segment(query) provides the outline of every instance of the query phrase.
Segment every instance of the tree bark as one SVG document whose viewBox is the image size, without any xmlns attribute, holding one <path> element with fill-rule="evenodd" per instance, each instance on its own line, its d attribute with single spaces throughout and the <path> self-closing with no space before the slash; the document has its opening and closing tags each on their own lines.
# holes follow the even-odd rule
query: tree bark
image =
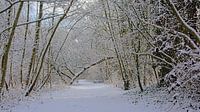
<svg viewBox="0 0 200 112">
<path fill-rule="evenodd" d="M 30 82 L 30 80 L 32 72 L 35 73 L 35 64 L 38 60 L 39 62 L 38 58 L 37 53 L 38 55 L 39 44 L 39 40 L 41 25 L 41 21 L 38 21 L 36 24 L 36 25 L 35 40 L 34 45 L 32 50 L 31 61 L 29 65 L 29 67 L 26 81 L 26 85 L 27 87 Z M 41 1 L 40 3 L 38 17 L 38 19 L 41 19 L 43 14 L 43 4 Z"/>
<path fill-rule="evenodd" d="M 23 5 L 24 2 L 20 2 L 19 8 L 18 8 L 15 20 L 14 21 L 12 29 L 11 29 L 7 44 L 6 44 L 4 48 L 4 52 L 2 58 L 2 66 L 1 64 L 2 71 L 1 69 L 2 76 L 0 86 L 0 93 L 1 93 L 4 86 L 6 76 L 7 68 L 9 53 L 14 36 L 16 27 L 16 26 L 18 22 L 21 12 Z"/>
<path fill-rule="evenodd" d="M 45 48 L 41 58 L 41 60 L 38 70 L 36 74 L 36 76 L 29 88 L 27 90 L 25 94 L 25 96 L 27 96 L 32 92 L 33 88 L 35 85 L 40 74 L 44 61 L 46 54 L 53 38 L 54 38 L 55 32 L 56 34 L 57 29 L 62 21 L 67 15 L 69 11 L 73 4 L 74 0 L 71 0 L 69 5 L 64 14 L 58 21 L 53 30 L 49 40 L 46 47 Z"/>
<path fill-rule="evenodd" d="M 110 34 L 111 35 L 111 39 L 113 43 L 115 52 L 117 57 L 117 62 L 118 60 L 119 67 L 121 74 L 123 82 L 124 90 L 126 90 L 130 89 L 129 85 L 130 86 L 129 80 L 127 74 L 124 74 L 125 71 L 122 64 L 123 64 L 122 60 L 121 59 L 121 55 L 119 53 L 119 49 L 117 44 L 116 41 L 115 35 L 113 29 L 114 31 L 113 25 L 111 21 L 112 21 L 111 19 L 110 8 L 108 2 L 108 0 L 105 1 L 106 3 L 105 5 L 104 1 L 105 0 L 102 0 L 102 4 L 104 9 L 104 13 L 106 17 L 107 20 L 106 21 L 107 26 Z M 107 4 L 108 11 L 106 10 L 106 6 Z"/>
<path fill-rule="evenodd" d="M 26 42 L 29 28 L 29 27 L 28 23 L 25 28 L 24 41 L 23 49 L 22 53 L 22 57 L 20 67 L 20 79 L 21 85 L 23 88 L 23 65 L 25 56 L 26 48 Z M 27 3 L 27 15 L 26 20 L 27 18 L 26 22 L 29 22 L 29 17 L 30 9 L 30 5 L 28 1 Z M 26 85 L 28 82 L 28 80 L 26 80 Z"/>
</svg>

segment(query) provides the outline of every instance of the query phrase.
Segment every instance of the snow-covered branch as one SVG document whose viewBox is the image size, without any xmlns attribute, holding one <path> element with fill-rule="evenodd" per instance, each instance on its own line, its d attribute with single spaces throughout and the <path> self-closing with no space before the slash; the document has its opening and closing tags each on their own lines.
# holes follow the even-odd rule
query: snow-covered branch
<svg viewBox="0 0 200 112">
<path fill-rule="evenodd" d="M 166 1 L 173 12 L 173 13 L 176 17 L 178 20 L 189 33 L 191 33 L 191 34 L 200 45 L 200 36 L 196 30 L 187 24 L 183 18 L 181 16 L 175 6 L 173 2 L 171 1 L 173 0 L 166 0 Z"/>
<path fill-rule="evenodd" d="M 135 53 L 135 52 L 131 54 L 136 55 L 147 55 L 152 56 L 152 57 L 161 61 L 171 66 L 172 68 L 174 65 L 174 64 L 169 62 L 164 59 L 154 55 L 150 53 Z"/>
<path fill-rule="evenodd" d="M 103 59 L 102 59 L 88 66 L 83 68 L 80 72 L 76 73 L 75 75 L 70 82 L 70 84 L 73 84 L 74 81 L 81 76 L 82 72 L 83 74 L 84 72 L 92 67 L 97 65 L 107 60 L 110 60 L 115 58 L 113 57 L 108 57 Z"/>
</svg>

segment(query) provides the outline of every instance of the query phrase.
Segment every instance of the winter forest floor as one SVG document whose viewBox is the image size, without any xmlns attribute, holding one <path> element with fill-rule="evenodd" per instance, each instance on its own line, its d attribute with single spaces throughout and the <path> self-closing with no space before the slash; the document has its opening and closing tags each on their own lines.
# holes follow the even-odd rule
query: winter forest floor
<svg viewBox="0 0 200 112">
<path fill-rule="evenodd" d="M 55 89 L 47 92 L 47 90 L 42 92 L 38 97 L 27 100 L 20 101 L 18 104 L 10 104 L 10 107 L 6 109 L 2 106 L 0 112 L 200 112 L 197 110 L 190 110 L 186 108 L 179 108 L 184 106 L 178 105 L 173 105 L 174 103 L 170 98 L 164 91 L 158 90 L 160 91 L 154 90 L 147 90 L 146 92 L 140 93 L 136 90 L 124 91 L 121 89 L 113 87 L 109 85 L 103 84 L 96 84 L 83 80 L 78 82 L 79 83 L 69 87 L 60 89 Z"/>
</svg>

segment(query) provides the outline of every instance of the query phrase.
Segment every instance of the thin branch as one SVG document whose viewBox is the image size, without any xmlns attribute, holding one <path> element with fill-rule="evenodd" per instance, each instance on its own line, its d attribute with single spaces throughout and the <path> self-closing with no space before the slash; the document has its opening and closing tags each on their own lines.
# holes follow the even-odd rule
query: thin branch
<svg viewBox="0 0 200 112">
<path fill-rule="evenodd" d="M 74 2 L 74 0 L 70 0 L 69 4 L 64 13 L 63 16 L 61 16 L 57 23 L 56 23 L 51 35 L 50 36 L 49 41 L 48 41 L 43 53 L 41 57 L 41 61 L 37 72 L 36 75 L 36 76 L 33 82 L 30 86 L 30 87 L 25 94 L 25 96 L 28 96 L 31 92 L 33 89 L 33 88 L 35 85 L 37 81 L 37 79 L 39 76 L 41 72 L 44 62 L 45 57 L 49 47 L 50 46 L 55 34 L 57 30 L 57 29 L 62 21 L 62 20 L 66 19 L 65 18 L 68 14 L 68 13 L 72 6 Z"/>
<path fill-rule="evenodd" d="M 10 5 L 6 8 L 0 11 L 0 14 L 8 10 L 15 5 L 21 2 L 24 2 L 22 1 L 17 1 L 13 3 L 11 3 L 9 2 Z"/>
<path fill-rule="evenodd" d="M 102 59 L 84 68 L 74 76 L 70 82 L 70 85 L 73 84 L 73 83 L 77 78 L 81 76 L 82 72 L 83 73 L 90 68 L 99 64 L 107 60 L 114 59 L 114 57 L 108 57 L 103 59 Z"/>
<path fill-rule="evenodd" d="M 188 25 L 181 16 L 176 8 L 174 4 L 171 0 L 166 0 L 166 1 L 171 9 L 173 13 L 176 17 L 178 20 L 189 33 L 194 37 L 196 41 L 200 44 L 200 36 L 195 30 L 195 29 Z"/>
<path fill-rule="evenodd" d="M 65 72 L 60 71 L 61 74 L 69 78 L 69 79 L 73 79 L 71 77 L 64 73 Z"/>
<path fill-rule="evenodd" d="M 61 76 L 61 74 L 69 78 L 69 79 L 73 79 L 71 77 L 66 74 L 62 72 L 53 65 L 55 64 L 51 64 L 51 65 L 58 75 Z"/>
<path fill-rule="evenodd" d="M 9 0 L 4 0 L 7 2 L 11 5 L 13 3 Z"/>
<path fill-rule="evenodd" d="M 159 29 L 169 31 L 170 33 L 177 34 L 184 37 L 188 40 L 189 40 L 189 41 L 192 45 L 193 47 L 199 50 L 200 50 L 199 48 L 189 36 L 181 32 L 171 29 L 165 28 L 167 27 L 162 27 L 152 23 L 147 22 L 143 20 L 143 23 L 147 24 Z"/>
<path fill-rule="evenodd" d="M 43 18 L 32 21 L 28 22 L 21 23 L 16 26 L 17 27 L 18 27 L 30 24 L 36 23 L 36 22 L 45 20 L 50 19 L 56 17 L 64 15 L 62 14 L 57 14 L 59 15 L 55 15 Z M 6 31 L 10 29 L 11 28 L 13 27 L 11 26 L 4 29 L 4 30 L 0 32 L 0 34 L 1 34 Z"/>
<path fill-rule="evenodd" d="M 142 36 L 151 46 L 155 48 L 156 47 L 147 37 L 143 32 L 143 31 L 141 31 L 138 27 L 137 28 L 135 24 L 133 24 L 134 28 L 136 28 L 136 29 Z M 114 2 L 121 10 L 122 11 L 126 14 L 129 19 L 134 23 L 136 21 L 131 17 L 130 16 L 127 12 L 128 12 L 128 10 L 124 10 L 123 8 L 118 5 L 120 4 L 118 4 L 115 2 Z M 173 63 L 176 63 L 175 59 L 174 59 L 170 56 L 161 50 L 160 49 L 160 53 L 161 53 L 171 60 Z M 141 23 L 142 21 L 142 20 L 136 12 L 136 11 L 135 12 L 137 16 L 137 18 Z M 145 31 L 151 38 L 153 38 L 151 34 L 147 31 Z M 135 11 L 136 9 L 134 8 Z"/>
<path fill-rule="evenodd" d="M 66 42 L 68 38 L 70 33 L 78 22 L 84 18 L 88 13 L 85 13 L 84 15 L 79 18 L 79 19 L 75 21 L 69 30 L 66 36 L 65 37 L 64 41 L 62 42 L 61 47 L 60 47 L 56 56 L 55 61 L 58 59 L 60 51 L 61 51 Z"/>
<path fill-rule="evenodd" d="M 131 54 L 136 55 L 148 55 L 153 57 L 154 58 L 164 62 L 172 67 L 174 66 L 174 64 L 169 62 L 164 59 L 149 53 L 135 53 L 135 52 Z"/>
<path fill-rule="evenodd" d="M 69 69 L 67 64 L 64 58 L 63 58 L 65 66 L 64 66 L 74 77 L 75 75 L 75 73 L 73 71 Z"/>
</svg>

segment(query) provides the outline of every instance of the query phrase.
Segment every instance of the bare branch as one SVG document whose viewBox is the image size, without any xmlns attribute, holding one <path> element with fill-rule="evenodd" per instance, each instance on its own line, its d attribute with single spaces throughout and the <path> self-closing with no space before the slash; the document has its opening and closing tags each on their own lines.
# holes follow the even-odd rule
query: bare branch
<svg viewBox="0 0 200 112">
<path fill-rule="evenodd" d="M 83 73 L 90 68 L 99 64 L 107 60 L 114 59 L 114 57 L 108 57 L 103 59 L 102 59 L 84 68 L 73 77 L 70 83 L 70 85 L 73 84 L 73 83 L 77 78 L 81 76 L 82 72 Z"/>
<path fill-rule="evenodd" d="M 173 13 L 176 17 L 178 20 L 189 33 L 194 37 L 196 41 L 200 44 L 200 36 L 195 30 L 195 29 L 188 25 L 181 16 L 177 10 L 174 4 L 171 0 L 166 0 L 166 1 L 173 12 Z"/>
<path fill-rule="evenodd" d="M 166 28 L 167 27 L 162 27 L 152 23 L 147 22 L 143 20 L 143 23 L 147 24 L 159 29 L 168 31 L 173 34 L 177 34 L 184 37 L 188 40 L 189 40 L 189 42 L 193 45 L 191 46 L 199 50 L 199 48 L 189 36 L 181 32 L 179 32 L 175 30 Z"/>
<path fill-rule="evenodd" d="M 65 66 L 64 66 L 74 77 L 75 75 L 75 73 L 71 72 L 73 71 L 69 69 L 66 62 L 65 61 Z"/>
<path fill-rule="evenodd" d="M 30 24 L 36 23 L 36 22 L 45 20 L 50 19 L 56 17 L 64 15 L 62 14 L 59 14 L 55 15 L 43 18 L 39 19 L 38 19 L 34 21 L 27 22 L 18 24 L 16 27 L 18 27 Z M 6 31 L 12 28 L 12 26 L 11 26 L 7 28 L 6 28 L 2 31 L 0 33 L 1 34 Z"/>
<path fill-rule="evenodd" d="M 160 61 L 164 62 L 172 67 L 174 66 L 174 64 L 169 62 L 164 59 L 149 53 L 135 53 L 135 52 L 131 54 L 136 55 L 149 55 L 156 59 L 160 60 Z"/>
<path fill-rule="evenodd" d="M 15 1 L 17 2 L 11 3 L 9 2 L 10 5 L 6 8 L 1 11 L 0 10 L 0 14 L 8 10 L 15 5 L 21 2 L 24 2 L 22 1 Z"/>
</svg>

